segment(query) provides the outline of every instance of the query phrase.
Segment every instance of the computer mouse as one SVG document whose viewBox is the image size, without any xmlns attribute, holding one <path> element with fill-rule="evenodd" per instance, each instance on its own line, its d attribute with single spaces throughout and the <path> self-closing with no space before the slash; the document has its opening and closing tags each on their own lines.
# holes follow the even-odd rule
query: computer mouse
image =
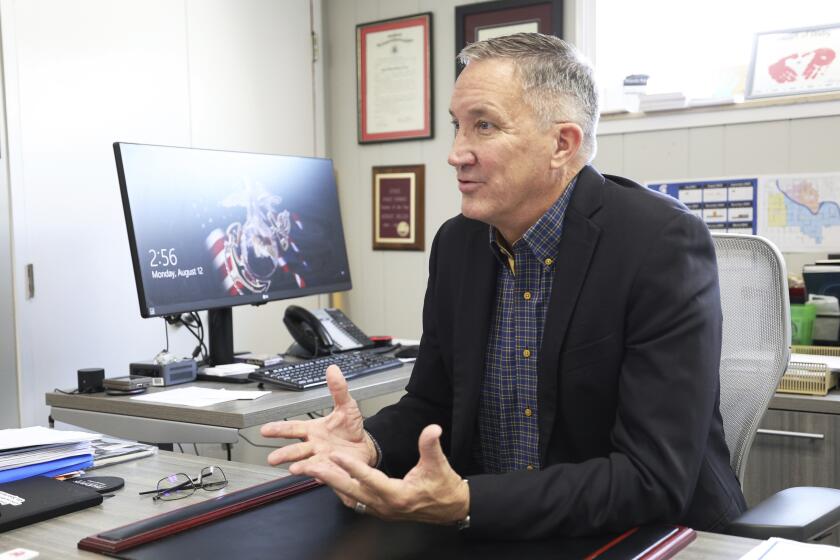
<svg viewBox="0 0 840 560">
<path fill-rule="evenodd" d="M 419 351 L 419 345 L 411 345 L 407 346 L 403 346 L 395 353 L 395 357 L 400 358 L 406 359 L 413 358 L 417 358 Z"/>
</svg>

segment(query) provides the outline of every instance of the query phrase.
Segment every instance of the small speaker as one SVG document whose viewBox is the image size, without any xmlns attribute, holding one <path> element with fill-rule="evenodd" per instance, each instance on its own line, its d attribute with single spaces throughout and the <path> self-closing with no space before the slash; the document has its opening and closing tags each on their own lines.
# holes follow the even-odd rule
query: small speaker
<svg viewBox="0 0 840 560">
<path fill-rule="evenodd" d="M 77 370 L 78 392 L 82 394 L 100 392 L 104 390 L 103 383 L 105 372 L 103 368 L 85 368 Z"/>
</svg>

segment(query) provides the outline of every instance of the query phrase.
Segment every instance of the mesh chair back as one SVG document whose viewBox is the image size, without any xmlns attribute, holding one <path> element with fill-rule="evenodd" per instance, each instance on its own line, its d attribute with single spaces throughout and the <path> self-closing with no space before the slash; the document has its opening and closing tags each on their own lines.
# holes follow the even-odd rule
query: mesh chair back
<svg viewBox="0 0 840 560">
<path fill-rule="evenodd" d="M 750 235 L 713 233 L 718 269 L 723 319 L 722 351 L 720 369 L 720 408 L 733 469 L 742 485 L 749 450 L 759 424 L 788 363 L 790 348 L 790 314 L 785 264 L 779 251 L 773 243 L 761 237 Z"/>
</svg>

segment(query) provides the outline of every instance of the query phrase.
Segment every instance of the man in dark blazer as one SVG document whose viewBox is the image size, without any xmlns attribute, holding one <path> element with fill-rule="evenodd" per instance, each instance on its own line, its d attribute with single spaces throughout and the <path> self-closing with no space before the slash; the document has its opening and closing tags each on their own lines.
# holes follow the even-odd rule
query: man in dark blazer
<svg viewBox="0 0 840 560">
<path fill-rule="evenodd" d="M 463 213 L 442 225 L 432 246 L 419 355 L 404 398 L 364 422 L 336 367 L 327 372 L 336 407 L 328 417 L 310 422 L 284 422 L 265 425 L 262 434 L 304 440 L 271 453 L 270 463 L 293 462 L 290 472 L 314 476 L 333 487 L 344 502 L 357 511 L 386 518 L 457 524 L 472 534 L 513 538 L 593 534 L 658 522 L 679 523 L 706 530 L 721 530 L 746 507 L 730 463 L 718 407 L 721 316 L 714 248 L 705 225 L 680 203 L 619 177 L 603 176 L 586 163 L 594 156 L 598 106 L 590 68 L 561 39 L 535 34 L 520 34 L 472 44 L 460 56 L 467 65 L 458 79 L 450 106 L 456 136 L 448 162 L 456 168 Z"/>
</svg>

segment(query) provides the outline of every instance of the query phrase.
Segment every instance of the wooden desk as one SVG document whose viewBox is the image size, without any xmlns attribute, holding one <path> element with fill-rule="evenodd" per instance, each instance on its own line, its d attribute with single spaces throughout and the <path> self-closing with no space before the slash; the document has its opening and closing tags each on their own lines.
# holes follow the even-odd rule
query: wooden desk
<svg viewBox="0 0 840 560">
<path fill-rule="evenodd" d="M 102 505 L 4 533 L 0 534 L 0 552 L 17 547 L 26 548 L 40 552 L 39 560 L 84 558 L 88 559 L 105 558 L 96 554 L 77 550 L 77 543 L 84 537 L 170 510 L 201 501 L 218 494 L 199 490 L 192 497 L 172 502 L 155 502 L 148 496 L 139 496 L 138 491 L 152 489 L 162 476 L 174 472 L 198 473 L 202 467 L 216 463 L 223 468 L 231 484 L 220 492 L 229 492 L 270 480 L 286 473 L 280 469 L 229 462 L 161 451 L 159 455 L 90 471 L 90 474 L 120 476 L 126 480 L 125 488 L 116 492 L 114 497 L 105 499 Z M 755 540 L 700 532 L 697 539 L 677 556 L 680 560 L 737 559 L 760 542 Z M 245 557 L 236 560 L 250 560 Z"/>
<path fill-rule="evenodd" d="M 238 430 L 331 407 L 333 403 L 327 387 L 297 392 L 275 388 L 265 383 L 265 390 L 272 390 L 271 394 L 252 401 L 234 401 L 206 407 L 193 407 L 152 403 L 132 400 L 127 396 L 108 396 L 103 393 L 87 395 L 70 395 L 53 392 L 46 394 L 46 404 L 51 406 L 51 417 L 55 420 L 118 437 L 153 443 L 237 443 Z M 348 381 L 352 396 L 358 401 L 399 391 L 405 388 L 414 364 L 404 364 L 401 368 L 375 373 Z M 194 386 L 235 390 L 255 390 L 256 384 L 237 384 L 200 381 L 181 385 L 175 388 Z M 170 388 L 150 388 L 149 392 L 165 391 Z"/>
</svg>

